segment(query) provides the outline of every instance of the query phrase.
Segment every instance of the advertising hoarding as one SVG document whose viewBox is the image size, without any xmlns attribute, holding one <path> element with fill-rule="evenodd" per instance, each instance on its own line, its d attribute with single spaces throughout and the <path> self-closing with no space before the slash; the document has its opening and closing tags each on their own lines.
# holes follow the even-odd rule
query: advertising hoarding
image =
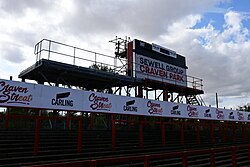
<svg viewBox="0 0 250 167">
<path fill-rule="evenodd" d="M 0 107 L 16 107 L 60 110 L 67 111 L 92 112 L 101 113 L 126 114 L 147 116 L 151 116 L 192 119 L 225 121 L 244 122 L 250 122 L 250 113 L 242 111 L 224 109 L 186 104 L 177 103 L 161 101 L 139 98 L 123 96 L 90 91 L 86 91 L 66 88 L 57 87 L 13 81 L 0 79 Z"/>
</svg>

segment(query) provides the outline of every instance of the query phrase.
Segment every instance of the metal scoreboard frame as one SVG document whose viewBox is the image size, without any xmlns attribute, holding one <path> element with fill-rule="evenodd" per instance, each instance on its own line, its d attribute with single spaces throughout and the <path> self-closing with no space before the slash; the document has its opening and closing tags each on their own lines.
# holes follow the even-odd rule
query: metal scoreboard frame
<svg viewBox="0 0 250 167">
<path fill-rule="evenodd" d="M 182 56 L 171 50 L 156 44 L 150 44 L 136 39 L 129 43 L 128 44 L 128 71 L 130 76 L 137 78 L 144 79 L 148 79 L 152 81 L 162 82 L 187 87 L 187 78 L 186 71 L 187 69 L 185 57 Z"/>
</svg>

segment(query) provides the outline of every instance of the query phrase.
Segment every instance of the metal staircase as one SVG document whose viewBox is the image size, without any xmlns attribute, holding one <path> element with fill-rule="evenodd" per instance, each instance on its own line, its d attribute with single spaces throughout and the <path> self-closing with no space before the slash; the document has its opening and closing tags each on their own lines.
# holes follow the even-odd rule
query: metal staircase
<svg viewBox="0 0 250 167">
<path fill-rule="evenodd" d="M 186 103 L 188 104 L 195 105 L 206 106 L 205 102 L 204 101 L 200 95 L 187 95 L 185 96 L 186 98 Z"/>
</svg>

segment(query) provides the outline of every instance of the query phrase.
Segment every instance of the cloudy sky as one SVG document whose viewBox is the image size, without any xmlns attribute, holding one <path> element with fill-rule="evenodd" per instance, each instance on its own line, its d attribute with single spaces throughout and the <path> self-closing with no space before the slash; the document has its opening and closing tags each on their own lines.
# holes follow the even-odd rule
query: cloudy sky
<svg viewBox="0 0 250 167">
<path fill-rule="evenodd" d="M 18 74 L 27 67 L 35 63 L 36 58 L 34 54 L 34 45 L 43 38 L 49 39 L 73 45 L 90 50 L 112 55 L 114 51 L 114 46 L 107 42 L 117 36 L 123 37 L 128 36 L 132 39 L 140 39 L 152 43 L 156 43 L 176 51 L 176 52 L 185 56 L 187 60 L 188 71 L 188 75 L 195 76 L 203 79 L 205 95 L 203 97 L 207 104 L 214 105 L 216 91 L 220 98 L 220 107 L 234 108 L 239 105 L 243 105 L 250 102 L 250 36 L 249 32 L 250 28 L 250 4 L 249 0 L 0 0 L 0 56 L 1 60 L 0 71 L 0 78 L 7 79 L 12 75 L 14 80 L 18 80 Z"/>
</svg>

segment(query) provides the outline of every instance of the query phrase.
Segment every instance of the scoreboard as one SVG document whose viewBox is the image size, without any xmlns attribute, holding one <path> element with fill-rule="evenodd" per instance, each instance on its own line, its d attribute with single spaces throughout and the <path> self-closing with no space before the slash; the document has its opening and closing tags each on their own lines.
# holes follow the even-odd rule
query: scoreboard
<svg viewBox="0 0 250 167">
<path fill-rule="evenodd" d="M 187 69 L 185 57 L 182 56 L 171 50 L 156 44 L 150 44 L 146 42 L 135 39 L 128 44 L 128 67 L 130 75 L 136 78 L 144 79 L 148 79 L 156 81 L 159 81 L 182 86 L 187 86 L 187 82 L 186 69 Z"/>
</svg>

